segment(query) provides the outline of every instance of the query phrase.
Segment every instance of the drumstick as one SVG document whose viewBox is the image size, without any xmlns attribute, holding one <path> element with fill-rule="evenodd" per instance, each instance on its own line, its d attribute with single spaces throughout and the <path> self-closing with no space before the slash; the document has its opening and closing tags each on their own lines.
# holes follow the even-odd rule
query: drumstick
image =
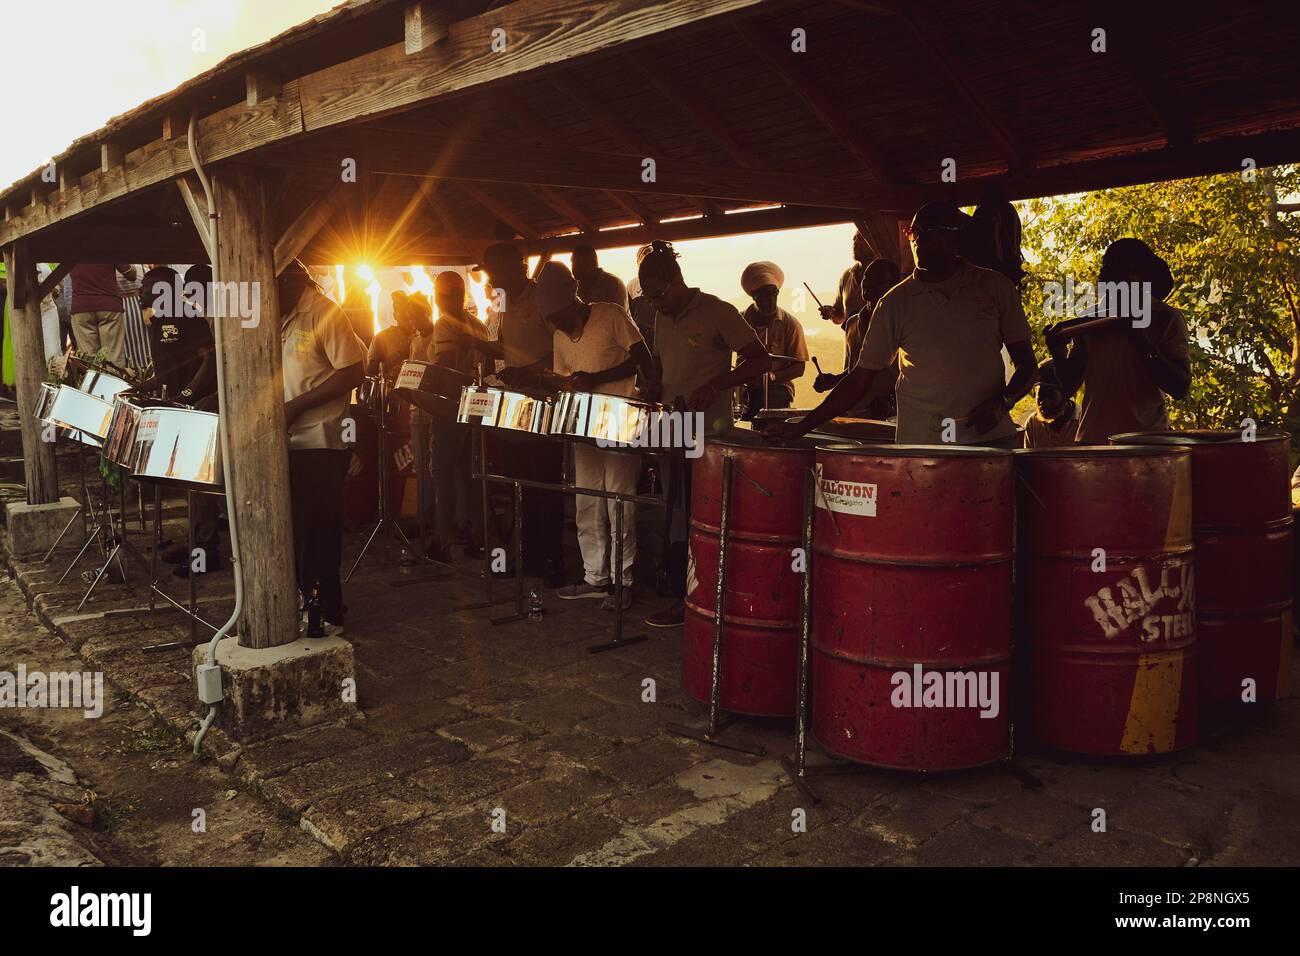
<svg viewBox="0 0 1300 956">
<path fill-rule="evenodd" d="M 812 355 L 811 360 L 817 370 L 818 374 L 824 374 L 819 364 L 817 357 Z"/>
<path fill-rule="evenodd" d="M 805 288 L 812 296 L 814 300 L 818 305 L 819 309 L 824 307 L 816 295 L 806 281 L 803 284 Z"/>
</svg>

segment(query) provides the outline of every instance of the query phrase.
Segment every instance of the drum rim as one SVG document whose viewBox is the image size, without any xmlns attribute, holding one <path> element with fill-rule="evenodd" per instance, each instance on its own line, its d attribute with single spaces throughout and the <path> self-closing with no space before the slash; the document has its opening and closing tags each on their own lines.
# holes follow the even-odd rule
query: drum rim
<svg viewBox="0 0 1300 956">
<path fill-rule="evenodd" d="M 1290 439 L 1289 433 L 1275 428 L 1258 430 L 1253 441 L 1245 441 L 1239 429 L 1162 429 L 1121 433 L 1110 436 L 1108 440 L 1116 445 L 1144 445 L 1156 447 L 1211 447 L 1240 444 L 1273 443 Z"/>
<path fill-rule="evenodd" d="M 912 458 L 919 459 L 932 458 L 994 459 L 1010 458 L 1019 450 L 961 445 L 885 444 L 874 445 L 867 443 L 850 444 L 838 443 L 817 445 L 817 452 L 884 458 Z"/>
<path fill-rule="evenodd" d="M 1165 443 L 1144 444 L 1082 445 L 1052 448 L 1015 449 L 1013 453 L 1017 458 L 1034 459 L 1056 458 L 1069 459 L 1101 458 L 1182 457 L 1190 455 L 1190 448 L 1187 444 Z"/>
</svg>

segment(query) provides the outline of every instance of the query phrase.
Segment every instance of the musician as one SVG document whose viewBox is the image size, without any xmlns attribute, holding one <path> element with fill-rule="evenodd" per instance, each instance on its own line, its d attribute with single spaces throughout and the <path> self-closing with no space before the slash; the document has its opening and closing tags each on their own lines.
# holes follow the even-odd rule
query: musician
<svg viewBox="0 0 1300 956">
<path fill-rule="evenodd" d="M 648 400 L 664 400 L 675 407 L 682 406 L 700 417 L 704 437 L 722 434 L 733 426 L 731 390 L 770 372 L 773 362 L 752 328 L 733 305 L 686 283 L 672 245 L 658 240 L 640 258 L 638 276 L 644 297 L 656 308 L 654 352 L 657 367 L 656 376 L 648 380 L 642 392 Z M 673 468 L 681 472 L 670 539 L 672 543 L 665 573 L 678 591 L 684 595 L 686 575 L 686 528 L 690 475 L 689 463 L 680 452 L 661 456 L 661 474 L 667 476 Z M 684 604 L 679 601 L 666 611 L 647 618 L 645 623 L 654 627 L 678 627 L 684 622 Z M 740 363 L 732 369 L 732 353 L 739 353 Z"/>
<path fill-rule="evenodd" d="M 142 318 L 149 336 L 154 371 L 151 377 L 128 390 L 127 394 L 160 396 L 207 411 L 218 411 L 214 336 L 205 315 L 211 276 L 211 267 L 201 264 L 189 267 L 183 281 L 174 268 L 156 265 L 143 274 L 141 286 Z M 192 546 L 203 554 L 198 573 L 218 571 L 225 567 L 219 531 L 220 496 L 202 493 L 194 495 L 188 516 Z M 173 575 L 185 579 L 196 566 L 189 542 L 181 542 L 158 552 L 159 561 L 176 566 Z"/>
<path fill-rule="evenodd" d="M 741 273 L 742 290 L 754 300 L 742 315 L 754 330 L 763 347 L 772 355 L 796 358 L 799 362 L 777 363 L 775 369 L 768 373 L 766 407 L 778 409 L 792 407 L 795 393 L 794 381 L 803 375 L 809 355 L 803 330 L 797 320 L 776 303 L 784 280 L 783 271 L 772 261 L 750 263 Z M 749 385 L 749 391 L 761 401 L 761 384 Z"/>
<path fill-rule="evenodd" d="M 506 364 L 496 374 L 511 389 L 538 385 L 541 375 L 552 368 L 552 331 L 537 313 L 535 283 L 529 278 L 526 259 L 512 243 L 495 243 L 486 250 L 480 268 L 487 273 L 492 295 L 487 327 L 497 326 L 497 338 L 491 341 L 475 334 L 457 333 L 458 341 Z M 563 496 L 558 492 L 532 487 L 522 488 L 524 574 L 542 577 L 548 586 L 556 588 L 564 585 L 562 537 Z M 522 434 L 493 434 L 485 436 L 490 463 L 503 474 L 522 479 L 560 484 L 563 470 L 563 444 Z"/>
<path fill-rule="evenodd" d="M 408 294 L 401 289 L 391 293 L 392 311 L 394 323 L 380 330 L 370 342 L 367 352 L 365 374 L 370 377 L 378 376 L 382 368 L 386 382 L 391 386 L 395 381 L 402 363 L 409 355 L 414 332 L 408 306 Z"/>
<path fill-rule="evenodd" d="M 900 281 L 899 267 L 889 259 L 877 258 L 870 261 L 861 271 L 860 295 L 863 303 L 862 308 L 848 317 L 844 323 L 845 343 L 844 371 L 840 373 L 821 373 L 814 379 L 813 388 L 818 393 L 829 391 L 856 366 L 872 313 L 876 305 L 886 292 Z M 895 413 L 894 389 L 898 374 L 897 360 L 887 372 L 877 377 L 868 393 L 853 411 L 861 411 L 874 418 L 889 418 Z"/>
<path fill-rule="evenodd" d="M 128 365 L 124 319 L 125 305 L 117 280 L 118 273 L 133 282 L 138 273 L 132 264 L 78 263 L 70 271 L 73 292 L 71 305 L 73 328 L 79 351 L 92 354 L 102 351 L 107 360 L 121 368 Z"/>
<path fill-rule="evenodd" d="M 572 273 L 578 284 L 577 295 L 580 300 L 587 303 L 608 302 L 627 310 L 629 303 L 628 291 L 622 280 L 599 267 L 596 250 L 589 245 L 579 245 L 572 251 Z"/>
<path fill-rule="evenodd" d="M 1025 448 L 1045 448 L 1069 446 L 1075 444 L 1080 416 L 1078 403 L 1062 389 L 1054 360 L 1048 359 L 1039 366 L 1039 380 L 1036 389 L 1036 410 L 1027 414 L 1021 423 Z"/>
<path fill-rule="evenodd" d="M 579 285 L 563 264 L 552 261 L 543 266 L 537 279 L 538 311 L 555 330 L 553 338 L 554 387 L 629 397 L 635 392 L 635 374 L 639 371 L 645 381 L 654 376 L 652 356 L 625 308 L 610 302 L 586 302 L 577 296 Z M 575 503 L 579 546 L 584 566 L 584 582 L 560 588 L 556 595 L 565 600 L 599 598 L 606 610 L 618 609 L 611 588 L 612 574 L 622 574 L 622 606 L 625 610 L 632 602 L 633 567 L 636 551 L 635 504 L 580 494 Z M 578 443 L 573 444 L 575 481 L 578 486 L 634 496 L 641 469 L 640 455 Z M 618 507 L 623 507 L 621 562 L 614 534 Z"/>
<path fill-rule="evenodd" d="M 911 275 L 886 293 L 873 312 L 857 366 L 834 388 L 820 406 L 798 422 L 779 425 L 771 433 L 778 438 L 800 435 L 857 406 L 882 371 L 898 356 L 896 440 L 901 444 L 959 443 L 1011 448 L 1020 442 L 1007 411 L 1032 387 L 1037 371 L 1027 321 L 1015 287 L 1004 275 L 972 265 L 957 254 L 958 235 L 965 217 L 953 204 L 931 201 L 914 215 L 909 232 L 916 267 Z M 1015 369 L 1009 383 L 1005 378 L 1002 350 L 1005 345 Z"/>
<path fill-rule="evenodd" d="M 1099 304 L 1092 316 L 1119 318 L 1116 324 L 1068 339 L 1069 322 L 1058 323 L 1045 330 L 1046 343 L 1067 394 L 1083 388 L 1077 442 L 1084 444 L 1106 444 L 1112 434 L 1169 428 L 1169 420 L 1164 395 L 1181 401 L 1191 388 L 1191 365 L 1187 324 L 1181 312 L 1163 303 L 1174 286 L 1168 264 L 1153 252 L 1147 244 L 1133 237 L 1113 242 L 1104 252 L 1099 277 Z M 1132 294 L 1121 300 L 1118 287 L 1113 293 L 1107 291 L 1108 284 L 1125 284 L 1140 297 L 1136 302 Z M 1142 316 L 1143 302 L 1149 307 Z"/>
<path fill-rule="evenodd" d="M 345 610 L 339 571 L 342 548 L 343 488 L 350 452 L 344 438 L 343 421 L 349 394 L 364 378 L 365 349 L 342 310 L 319 289 L 304 266 L 295 259 L 276 282 L 281 312 L 281 332 L 286 426 L 289 431 L 289 475 L 298 584 L 306 604 L 318 598 L 326 635 L 342 634 Z"/>
<path fill-rule="evenodd" d="M 481 556 L 483 544 L 482 513 L 473 500 L 473 471 L 471 431 L 453 421 L 437 419 L 422 413 L 429 420 L 433 451 L 434 505 L 435 509 L 434 538 L 428 556 L 444 563 L 449 560 L 453 528 L 464 536 L 469 556 Z M 455 271 L 439 272 L 434 281 L 434 292 L 439 318 L 430 328 L 432 334 L 423 359 L 469 376 L 475 375 L 476 352 L 462 344 L 462 336 L 477 334 L 480 324 L 466 309 L 464 279 Z"/>
<path fill-rule="evenodd" d="M 859 313 L 865 304 L 862 296 L 861 285 L 865 264 L 871 261 L 873 255 L 870 245 L 860 231 L 855 230 L 852 239 L 852 252 L 854 263 L 842 274 L 838 284 L 836 298 L 832 304 L 820 307 L 821 317 L 832 321 L 838 326 L 843 326 L 848 318 Z"/>
</svg>

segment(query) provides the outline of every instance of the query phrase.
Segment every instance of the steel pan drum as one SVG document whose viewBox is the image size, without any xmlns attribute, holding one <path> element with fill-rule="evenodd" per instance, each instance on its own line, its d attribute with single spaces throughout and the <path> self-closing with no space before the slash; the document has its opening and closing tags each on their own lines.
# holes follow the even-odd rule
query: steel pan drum
<svg viewBox="0 0 1300 956">
<path fill-rule="evenodd" d="M 1024 718 L 1016 728 L 1050 747 L 1077 753 L 1120 756 L 1166 753 L 1194 745 L 1197 735 L 1197 643 L 1193 565 L 1191 457 L 1185 448 L 1118 445 L 1030 449 L 1015 452 L 1017 480 L 1018 590 Z"/>
<path fill-rule="evenodd" d="M 417 360 L 408 360 L 403 362 L 397 377 L 393 393 L 428 413 L 449 420 L 457 416 L 463 390 L 473 385 L 472 377 L 450 368 Z"/>
<path fill-rule="evenodd" d="M 1292 631 L 1293 597 L 1292 581 L 1293 519 L 1288 487 L 1290 471 L 1290 436 L 1284 432 L 1260 431 L 1252 441 L 1243 441 L 1240 429 L 1138 432 L 1111 437 L 1112 444 L 1188 447 L 1191 455 L 1192 525 L 1195 550 L 1197 637 L 1201 679 L 1201 701 L 1218 711 L 1249 708 L 1242 698 L 1248 686 L 1255 704 L 1292 697 L 1293 640 Z"/>
<path fill-rule="evenodd" d="M 610 394 L 572 391 L 563 393 L 557 399 L 550 427 L 550 434 L 583 440 L 604 446 L 637 442 L 639 437 L 643 444 L 656 415 L 666 411 L 668 406 Z"/>
<path fill-rule="evenodd" d="M 1013 467 L 1011 451 L 953 446 L 821 446 L 816 453 L 818 488 L 813 531 L 811 668 L 811 733 L 830 752 L 864 764 L 911 770 L 954 770 L 1003 760 L 1010 747 L 1009 679 L 1012 648 Z"/>
<path fill-rule="evenodd" d="M 687 693 L 701 701 L 710 700 L 724 458 L 734 461 L 728 522 L 727 591 L 724 597 L 723 636 L 720 676 L 720 706 L 727 711 L 762 716 L 791 716 L 796 712 L 798 632 L 802 572 L 796 569 L 790 550 L 800 546 L 805 476 L 815 461 L 813 442 L 801 440 L 785 445 L 768 445 L 751 433 L 738 430 L 726 441 L 706 440 L 702 457 L 693 465 L 685 622 L 682 651 L 682 684 Z"/>
<path fill-rule="evenodd" d="M 77 390 L 111 403 L 118 393 L 129 388 L 130 384 L 117 376 L 99 369 L 89 368 L 83 376 Z"/>
<path fill-rule="evenodd" d="M 114 397 L 112 418 L 103 446 L 104 456 L 109 460 L 130 470 L 134 464 L 136 439 L 141 413 L 148 408 L 187 408 L 188 406 L 166 400 L 140 396 L 129 396 L 119 393 Z"/>
<path fill-rule="evenodd" d="M 541 435 L 549 434 L 555 403 L 554 398 L 538 393 L 531 393 L 497 387 L 481 387 L 468 386 L 462 390 L 456 421 L 465 424 L 477 424 L 503 430 Z"/>
<path fill-rule="evenodd" d="M 222 486 L 218 414 L 189 408 L 153 407 L 142 410 L 138 418 L 133 459 L 131 465 L 132 476 L 142 482 L 198 491 L 219 492 Z"/>
<path fill-rule="evenodd" d="M 55 425 L 64 430 L 69 438 L 95 448 L 101 447 L 108 431 L 112 416 L 113 406 L 110 402 L 65 385 L 55 386 L 44 384 L 34 412 L 40 421 Z"/>
</svg>

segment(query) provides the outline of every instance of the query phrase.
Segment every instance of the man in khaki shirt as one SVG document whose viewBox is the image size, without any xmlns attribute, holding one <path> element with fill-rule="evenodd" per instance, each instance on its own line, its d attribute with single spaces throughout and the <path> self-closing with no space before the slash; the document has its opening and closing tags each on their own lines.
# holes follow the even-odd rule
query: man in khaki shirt
<svg viewBox="0 0 1300 956">
<path fill-rule="evenodd" d="M 721 434 L 733 426 L 731 390 L 766 374 L 772 367 L 771 359 L 754 332 L 734 306 L 685 283 L 675 252 L 668 242 L 656 241 L 640 261 L 638 276 L 644 296 L 656 307 L 654 353 L 661 380 L 646 383 L 642 390 L 648 399 L 686 405 L 686 409 L 702 415 L 704 436 Z M 686 532 L 690 494 L 690 463 L 680 451 L 660 456 L 661 475 L 680 474 L 681 479 L 670 483 L 678 491 L 670 505 L 675 511 L 665 572 L 678 594 L 685 594 L 686 568 Z M 679 627 L 684 621 L 684 602 L 678 601 L 666 611 L 646 618 L 646 623 L 655 627 Z M 741 361 L 733 370 L 731 365 L 733 353 L 739 353 Z"/>
<path fill-rule="evenodd" d="M 896 441 L 901 444 L 959 444 L 1014 448 L 1019 440 L 1007 411 L 1031 388 L 1037 373 L 1027 322 L 1015 287 L 1003 275 L 971 265 L 957 254 L 958 234 L 965 216 L 952 204 L 932 201 L 915 215 L 909 232 L 917 269 L 882 298 L 872 315 L 858 364 L 818 407 L 802 420 L 775 428 L 777 436 L 799 436 L 854 407 L 868 391 L 877 375 L 898 356 Z M 1008 383 L 1001 354 L 1005 346 L 1015 369 Z"/>
<path fill-rule="evenodd" d="M 1114 434 L 1169 428 L 1165 394 L 1180 401 L 1190 390 L 1191 372 L 1188 329 L 1182 314 L 1162 301 L 1172 289 L 1173 281 L 1167 265 L 1142 241 L 1129 237 L 1112 243 L 1104 253 L 1099 278 L 1100 304 L 1093 317 L 1116 317 L 1116 323 L 1068 339 L 1069 321 L 1047 328 L 1045 338 L 1067 393 L 1082 386 L 1081 414 L 1077 442 L 1084 444 L 1105 444 Z M 1106 294 L 1106 284 L 1127 285 L 1136 295 Z"/>
<path fill-rule="evenodd" d="M 276 283 L 280 306 L 285 415 L 289 436 L 289 476 L 298 584 L 306 604 L 318 601 L 324 628 L 323 636 L 342 633 L 345 612 L 340 575 L 343 524 L 342 519 L 344 481 L 351 452 L 343 421 L 349 393 L 364 379 L 365 349 L 342 310 L 322 293 L 301 263 L 294 261 Z"/>
</svg>

